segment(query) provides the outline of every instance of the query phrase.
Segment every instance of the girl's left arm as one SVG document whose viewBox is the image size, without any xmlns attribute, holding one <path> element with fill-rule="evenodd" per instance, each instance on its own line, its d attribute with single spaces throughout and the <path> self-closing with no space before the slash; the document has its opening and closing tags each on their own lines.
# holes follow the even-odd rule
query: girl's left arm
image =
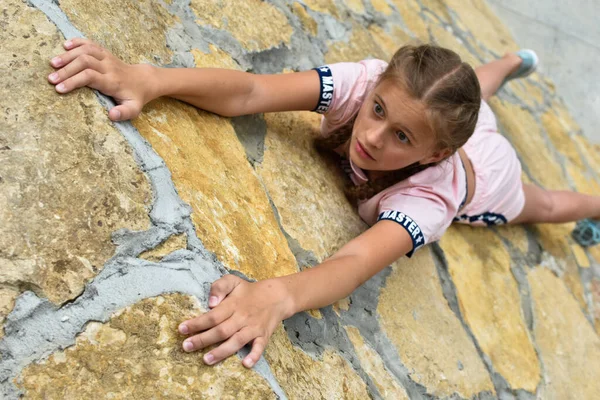
<svg viewBox="0 0 600 400">
<path fill-rule="evenodd" d="M 251 367 L 258 361 L 271 335 L 281 321 L 301 311 L 324 307 L 347 296 L 363 283 L 387 266 L 410 251 L 413 245 L 409 234 L 404 228 L 392 221 L 381 221 L 348 243 L 332 256 L 319 265 L 291 275 L 250 283 L 232 275 L 227 275 L 212 284 L 209 300 L 209 306 L 213 310 L 183 323 L 179 327 L 180 333 L 193 335 L 184 341 L 184 350 L 193 351 L 224 341 L 220 346 L 205 354 L 204 359 L 208 364 L 213 364 L 233 354 L 246 344 L 252 341 L 252 350 L 242 363 L 247 367 Z"/>
</svg>

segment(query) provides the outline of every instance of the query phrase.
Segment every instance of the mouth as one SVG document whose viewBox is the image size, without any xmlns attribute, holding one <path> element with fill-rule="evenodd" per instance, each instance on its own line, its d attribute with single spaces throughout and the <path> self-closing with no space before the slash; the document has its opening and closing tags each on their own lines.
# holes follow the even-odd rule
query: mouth
<svg viewBox="0 0 600 400">
<path fill-rule="evenodd" d="M 362 145 L 359 140 L 356 140 L 356 142 L 355 149 L 359 156 L 363 157 L 361 158 L 369 159 L 375 161 L 375 160 L 366 150 Z"/>
</svg>

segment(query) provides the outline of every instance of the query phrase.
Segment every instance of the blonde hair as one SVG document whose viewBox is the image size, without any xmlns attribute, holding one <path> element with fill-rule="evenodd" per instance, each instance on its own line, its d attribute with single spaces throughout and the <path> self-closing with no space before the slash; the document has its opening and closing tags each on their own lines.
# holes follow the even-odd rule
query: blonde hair
<svg viewBox="0 0 600 400">
<path fill-rule="evenodd" d="M 416 46 L 410 45 L 402 47 L 395 53 L 386 69 L 381 75 L 378 82 L 390 81 L 401 86 L 413 99 L 421 101 L 425 106 L 427 123 L 435 135 L 436 151 L 449 149 L 452 154 L 465 144 L 474 131 L 477 121 L 481 99 L 481 92 L 478 79 L 472 67 L 461 60 L 460 56 L 451 50 L 428 44 Z M 379 178 L 358 186 L 348 183 L 345 190 L 347 197 L 353 202 L 370 198 L 381 191 L 433 165 L 415 163 L 399 170 L 391 171 Z M 353 120 L 326 138 L 315 139 L 316 147 L 332 150 L 347 142 L 352 133 Z"/>
</svg>

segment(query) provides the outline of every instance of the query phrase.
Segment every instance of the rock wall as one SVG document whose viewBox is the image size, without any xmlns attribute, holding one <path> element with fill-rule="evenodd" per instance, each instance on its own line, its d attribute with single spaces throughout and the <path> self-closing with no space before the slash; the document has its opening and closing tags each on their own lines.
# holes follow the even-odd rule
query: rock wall
<svg viewBox="0 0 600 400">
<path fill-rule="evenodd" d="M 326 63 L 375 57 L 388 59 L 402 43 L 432 41 L 455 50 L 474 67 L 519 47 L 482 0 L 245 0 L 142 0 L 96 1 L 0 0 L 0 64 L 5 75 L 0 84 L 0 309 L 2 336 L 0 343 L 0 390 L 3 398 L 83 399 L 166 398 L 415 399 L 442 398 L 595 399 L 600 391 L 600 249 L 581 249 L 569 237 L 573 224 L 480 229 L 454 225 L 439 243 L 428 246 L 411 259 L 400 259 L 334 306 L 292 316 L 275 332 L 263 358 L 252 370 L 245 370 L 236 355 L 214 367 L 204 366 L 201 353 L 183 353 L 177 323 L 206 309 L 209 284 L 227 271 L 237 271 L 255 280 L 281 276 L 315 265 L 366 228 L 342 194 L 342 178 L 334 163 L 315 152 L 311 143 L 318 131 L 319 116 L 304 111 L 225 119 L 170 99 L 157 99 L 133 122 L 112 124 L 105 115 L 111 100 L 86 88 L 61 97 L 45 80 L 51 69 L 47 60 L 61 52 L 64 39 L 81 36 L 95 40 L 126 61 L 190 67 L 224 67 L 263 73 L 303 70 Z M 599 194 L 600 149 L 587 143 L 549 80 L 537 74 L 508 84 L 491 102 L 503 134 L 514 144 L 523 163 L 524 179 L 549 187 Z"/>
</svg>

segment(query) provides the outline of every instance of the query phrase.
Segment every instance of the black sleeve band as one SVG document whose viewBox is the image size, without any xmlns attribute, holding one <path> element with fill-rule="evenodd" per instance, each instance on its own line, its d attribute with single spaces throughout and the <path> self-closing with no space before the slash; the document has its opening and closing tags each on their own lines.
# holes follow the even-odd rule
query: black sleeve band
<svg viewBox="0 0 600 400">
<path fill-rule="evenodd" d="M 416 222 L 412 219 L 403 213 L 397 211 L 389 210 L 381 213 L 378 218 L 378 221 L 384 220 L 388 220 L 393 221 L 397 223 L 405 229 L 409 234 L 412 240 L 413 249 L 405 255 L 410 258 L 414 252 L 425 244 L 425 239 L 422 231 Z"/>
<path fill-rule="evenodd" d="M 328 66 L 323 66 L 313 69 L 319 74 L 320 84 L 320 93 L 319 100 L 316 107 L 312 111 L 322 114 L 325 114 L 328 110 L 333 98 L 333 91 L 334 89 L 332 73 Z"/>
</svg>

